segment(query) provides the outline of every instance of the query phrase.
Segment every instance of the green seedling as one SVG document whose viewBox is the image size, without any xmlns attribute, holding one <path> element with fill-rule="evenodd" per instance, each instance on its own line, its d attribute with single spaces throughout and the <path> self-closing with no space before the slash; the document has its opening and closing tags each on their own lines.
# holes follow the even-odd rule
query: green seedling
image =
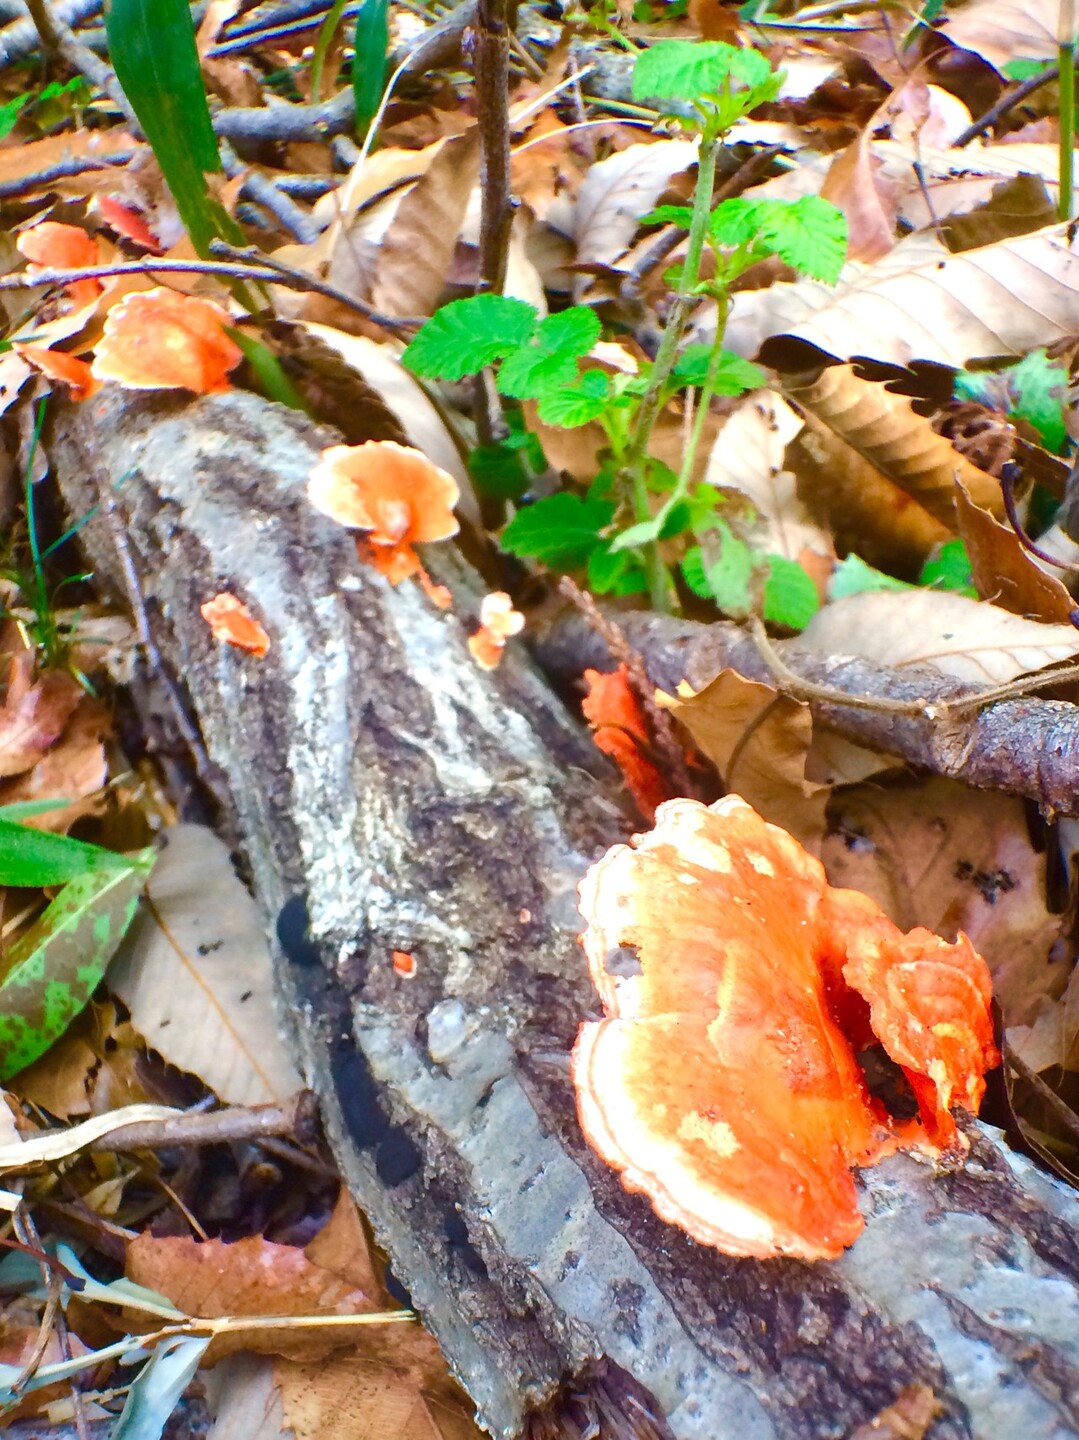
<svg viewBox="0 0 1079 1440">
<path fill-rule="evenodd" d="M 735 518 L 718 488 L 694 484 L 695 460 L 712 398 L 738 396 L 766 383 L 763 370 L 724 348 L 723 336 L 734 283 L 751 265 L 775 256 L 802 274 L 834 284 L 846 255 L 846 220 L 837 208 L 813 195 L 792 203 L 744 197 L 712 204 L 717 147 L 738 119 L 777 95 L 782 78 L 761 54 L 716 42 L 660 42 L 637 58 L 633 84 L 633 99 L 659 107 L 673 123 L 700 134 L 698 172 L 692 206 L 662 206 L 647 220 L 688 230 L 687 256 L 673 277 L 675 297 L 658 354 L 636 374 L 611 374 L 586 360 L 600 335 L 600 321 L 589 307 L 577 306 L 542 319 L 525 301 L 487 294 L 449 303 L 427 322 L 404 353 L 404 364 L 419 376 L 456 381 L 492 366 L 502 395 L 535 403 L 540 422 L 567 429 L 596 422 L 607 440 L 603 464 L 585 496 L 560 492 L 519 511 L 501 535 L 505 550 L 561 570 L 585 569 L 595 593 L 648 593 L 656 610 L 675 609 L 678 595 L 660 546 L 671 540 L 688 547 L 680 569 L 686 587 L 737 617 L 754 611 L 793 629 L 804 625 L 817 606 L 816 588 L 801 567 L 785 557 L 759 554 L 734 532 Z M 679 393 L 690 388 L 698 392 L 694 423 L 677 475 L 648 453 L 656 418 Z M 716 301 L 718 332 L 710 346 L 684 343 L 691 311 L 702 297 Z M 701 280 L 702 258 L 707 248 L 715 259 L 712 279 Z"/>
</svg>

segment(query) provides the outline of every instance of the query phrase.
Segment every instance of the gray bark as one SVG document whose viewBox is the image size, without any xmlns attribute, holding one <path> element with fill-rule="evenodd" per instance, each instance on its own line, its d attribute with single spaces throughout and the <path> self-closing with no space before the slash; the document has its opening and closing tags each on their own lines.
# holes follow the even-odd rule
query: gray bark
<svg viewBox="0 0 1079 1440">
<path fill-rule="evenodd" d="M 574 890 L 589 860 L 631 828 L 608 798 L 589 743 L 517 646 L 493 676 L 470 661 L 460 614 L 475 614 L 476 578 L 451 559 L 440 574 L 456 591 L 456 613 L 439 614 L 411 582 L 394 590 L 358 563 L 349 537 L 306 504 L 303 481 L 327 436 L 293 413 L 238 392 L 191 402 L 105 393 L 59 411 L 48 443 L 53 468 L 74 517 L 111 494 L 125 543 L 101 513 L 82 532 L 100 581 L 124 592 L 123 567 L 137 577 L 161 659 L 189 699 L 268 924 L 279 929 L 281 1007 L 344 1176 L 491 1433 L 514 1437 L 566 1378 L 608 1358 L 648 1390 L 681 1440 L 808 1440 L 849 1435 L 914 1382 L 930 1384 L 944 1405 L 933 1440 L 972 1436 L 1052 1440 L 1079 1434 L 1079 1293 L 1074 1196 L 979 1128 L 967 1163 L 953 1173 L 901 1156 L 864 1175 L 865 1236 L 837 1263 L 731 1260 L 661 1223 L 581 1142 L 566 1064 L 578 1021 L 598 1008 L 578 949 Z M 269 630 L 273 647 L 262 661 L 214 643 L 198 606 L 220 588 L 239 595 Z M 417 977 L 401 980 L 390 962 L 394 948 L 417 956 Z M 620 1434 L 637 1434 L 627 1405 Z"/>
</svg>

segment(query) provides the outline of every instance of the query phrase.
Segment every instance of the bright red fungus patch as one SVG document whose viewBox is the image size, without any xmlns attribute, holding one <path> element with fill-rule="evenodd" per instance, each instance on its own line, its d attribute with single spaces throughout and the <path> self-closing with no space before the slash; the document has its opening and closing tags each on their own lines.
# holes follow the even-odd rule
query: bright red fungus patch
<svg viewBox="0 0 1079 1440">
<path fill-rule="evenodd" d="M 580 888 L 585 950 L 607 1017 L 582 1026 L 573 1054 L 573 1071 L 582 1129 L 602 1158 L 621 1172 L 626 1189 L 646 1193 L 660 1218 L 679 1225 L 697 1240 L 736 1255 L 831 1258 L 853 1242 L 863 1227 L 850 1167 L 871 1164 L 903 1144 L 932 1150 L 961 1143 L 948 1107 L 958 1103 L 976 1110 L 984 1089 L 984 1071 L 999 1061 L 992 1039 L 987 968 L 963 935 L 953 946 L 923 930 L 904 936 L 867 896 L 829 887 L 822 866 L 782 829 L 766 823 L 743 801 L 732 795 L 709 808 L 684 798 L 659 806 L 655 829 L 629 846 L 615 846 L 591 869 Z M 868 1026 L 910 1079 L 921 1108 L 923 1126 L 897 1125 L 868 1093 L 855 1054 L 870 1037 Z"/>
</svg>

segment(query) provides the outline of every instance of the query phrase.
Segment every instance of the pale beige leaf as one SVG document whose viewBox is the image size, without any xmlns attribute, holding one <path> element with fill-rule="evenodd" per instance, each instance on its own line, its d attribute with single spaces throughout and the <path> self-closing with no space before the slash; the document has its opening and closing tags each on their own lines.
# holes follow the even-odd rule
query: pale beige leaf
<svg viewBox="0 0 1079 1440">
<path fill-rule="evenodd" d="M 932 516 L 953 530 L 955 526 L 955 482 L 959 479 L 975 503 L 995 513 L 1003 512 L 1000 482 L 967 461 L 944 436 L 936 433 L 928 419 L 916 413 L 909 398 L 890 392 L 883 384 L 859 378 L 850 366 L 833 366 L 825 369 L 813 384 L 789 387 L 788 394 L 924 507 Z"/>
<path fill-rule="evenodd" d="M 1071 1071 L 1079 1071 L 1079 965 L 1073 969 L 1063 994 L 1057 999 L 1043 995 L 1029 1025 L 1017 1025 L 1007 1028 L 1007 1040 L 1019 1056 L 1036 1073 L 1056 1067 Z"/>
<path fill-rule="evenodd" d="M 108 984 L 130 1009 L 133 1025 L 168 1062 L 197 1075 L 223 1100 L 233 1104 L 256 1104 L 287 1099 L 303 1086 L 289 1056 L 272 1006 L 272 960 L 256 905 L 235 872 L 225 845 L 206 826 L 180 825 L 169 829 L 141 908 L 108 972 Z"/>
<path fill-rule="evenodd" d="M 227 1356 L 201 1377 L 205 1389 L 207 1406 L 214 1420 L 206 1440 L 294 1440 L 294 1433 L 285 1424 L 281 1397 L 270 1356 L 242 1353 Z"/>
<path fill-rule="evenodd" d="M 917 234 L 903 241 L 874 266 L 847 264 L 835 289 L 808 279 L 737 294 L 727 333 L 727 345 L 743 354 L 754 355 L 769 336 L 791 336 L 837 358 L 864 357 L 906 366 L 916 359 L 962 368 L 973 358 L 1025 354 L 1030 349 L 1064 339 L 1079 329 L 1079 259 L 1070 225 L 1054 225 L 1027 235 L 953 255 L 931 234 Z"/>
<path fill-rule="evenodd" d="M 886 666 L 931 665 L 940 672 L 973 685 L 995 685 L 1068 659 L 1079 653 L 1079 631 L 1070 625 L 1044 624 L 1018 616 L 990 604 L 939 590 L 855 594 L 826 606 L 814 616 L 804 633 L 805 642 L 826 653 L 860 656 Z"/>
<path fill-rule="evenodd" d="M 829 787 L 806 779 L 806 764 L 813 726 L 808 704 L 781 695 L 768 684 L 751 681 L 728 668 L 696 694 L 683 682 L 676 697 L 662 696 L 661 701 L 687 729 L 697 749 L 716 767 L 725 790 L 742 795 L 765 819 L 790 831 L 810 853 L 819 854 Z"/>
<path fill-rule="evenodd" d="M 755 391 L 744 397 L 722 427 L 709 455 L 704 480 L 718 487 L 736 490 L 750 498 L 757 510 L 762 524 L 758 548 L 796 560 L 808 549 L 825 556 L 832 554 L 831 536 L 813 521 L 797 495 L 795 475 L 784 467 L 785 450 L 804 424 L 782 397 L 773 391 Z"/>
<path fill-rule="evenodd" d="M 580 263 L 601 264 L 614 267 L 625 252 L 643 217 L 654 207 L 673 177 L 696 163 L 698 145 L 693 141 L 668 139 L 649 144 L 633 145 L 590 167 L 572 213 L 572 232 L 577 245 L 577 258 Z"/>
<path fill-rule="evenodd" d="M 382 242 L 370 297 L 375 308 L 391 315 L 430 316 L 442 294 L 471 195 L 479 176 L 479 128 L 474 126 L 462 135 L 448 139 L 425 173 L 399 205 Z"/>
<path fill-rule="evenodd" d="M 1057 54 L 1057 29 L 1060 6 L 1059 0 L 976 0 L 949 15 L 940 29 L 954 44 L 978 54 L 999 70 L 1015 59 L 1049 59 Z"/>
<path fill-rule="evenodd" d="M 1017 798 L 971 789 L 953 781 L 937 778 L 898 786 L 863 785 L 836 795 L 830 810 L 831 830 L 821 851 L 831 883 L 860 890 L 874 898 L 903 930 L 922 925 L 952 940 L 962 930 L 987 960 L 1006 1024 L 1026 1023 L 1039 1011 L 1044 995 L 1058 993 L 1072 962 L 1056 948 L 1064 917 L 1049 913 L 1046 898 L 1046 860 L 1031 842 L 1023 802 Z"/>
</svg>

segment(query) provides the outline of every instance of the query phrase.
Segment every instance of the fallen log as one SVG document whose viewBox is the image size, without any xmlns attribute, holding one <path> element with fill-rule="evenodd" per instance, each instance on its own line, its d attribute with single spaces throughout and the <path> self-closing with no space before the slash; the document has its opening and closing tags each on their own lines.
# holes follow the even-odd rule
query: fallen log
<svg viewBox="0 0 1079 1440">
<path fill-rule="evenodd" d="M 437 575 L 456 590 L 456 612 L 440 614 L 411 582 L 395 590 L 358 563 L 351 540 L 305 502 L 304 479 L 329 435 L 296 414 L 239 391 L 191 402 L 106 391 L 82 406 L 58 406 L 47 440 L 51 466 L 74 518 L 101 506 L 81 534 L 100 584 L 137 603 L 162 666 L 200 732 L 226 827 L 239 837 L 253 890 L 278 941 L 280 1009 L 344 1176 L 417 1308 L 495 1436 L 565 1436 L 556 1402 L 569 1377 L 600 1377 L 605 1435 L 760 1440 L 849 1436 L 914 1384 L 929 1387 L 940 1402 L 932 1440 L 976 1436 L 1054 1440 L 1079 1433 L 1079 1203 L 984 1127 L 974 1127 L 969 1159 L 953 1171 L 902 1155 L 863 1175 L 864 1236 L 836 1263 L 737 1260 L 700 1246 L 656 1218 L 581 1142 L 566 1062 L 579 1019 L 598 1010 L 578 946 L 574 890 L 589 860 L 629 831 L 581 730 L 518 648 L 492 676 L 471 663 L 460 616 L 476 610 L 477 579 L 452 557 Z M 198 606 L 219 590 L 232 590 L 254 611 L 273 639 L 262 661 L 213 642 Z M 413 979 L 396 973 L 393 950 L 416 957 Z"/>
</svg>

